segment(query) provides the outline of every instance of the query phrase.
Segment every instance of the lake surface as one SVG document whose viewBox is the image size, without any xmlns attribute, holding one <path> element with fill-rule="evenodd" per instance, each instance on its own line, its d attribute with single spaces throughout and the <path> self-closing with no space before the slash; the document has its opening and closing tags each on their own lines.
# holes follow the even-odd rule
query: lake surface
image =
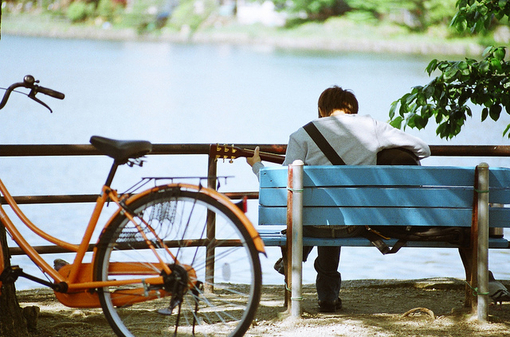
<svg viewBox="0 0 510 337">
<path fill-rule="evenodd" d="M 360 112 L 387 121 L 390 104 L 416 85 L 423 85 L 431 81 L 424 71 L 431 57 L 415 56 L 278 50 L 261 45 L 244 46 L 226 45 L 197 45 L 143 42 L 119 42 L 2 36 L 0 43 L 0 88 L 22 80 L 24 75 L 31 74 L 41 81 L 41 85 L 65 92 L 66 98 L 60 101 L 40 95 L 54 110 L 53 114 L 24 96 L 12 94 L 10 102 L 0 113 L 0 144 L 86 144 L 92 134 L 121 139 L 146 139 L 156 143 L 266 143 L 286 144 L 289 134 L 316 116 L 318 95 L 328 86 L 337 85 L 353 90 L 360 102 Z M 110 160 L 101 157 L 39 158 L 2 158 L 0 162 L 0 176 L 13 195 L 97 193 L 108 172 Z M 386 278 L 465 277 L 457 250 L 437 249 L 404 249 L 394 256 L 382 256 L 376 249 L 343 248 L 340 269 L 343 279 Z M 91 205 L 23 206 L 29 217 L 44 229 L 71 242 L 78 242 L 92 210 Z M 137 182 L 141 176 L 205 176 L 207 159 L 202 156 L 186 156 L 175 158 L 150 156 L 143 168 L 121 168 L 113 184 L 121 191 Z M 470 120 L 461 135 L 449 142 L 436 138 L 433 126 L 421 131 L 407 130 L 431 144 L 510 145 L 501 134 L 510 119 L 506 116 L 496 123 Z M 221 186 L 221 191 L 258 190 L 258 182 L 243 158 L 232 163 L 219 164 L 219 175 L 235 176 Z M 476 165 L 484 160 L 492 166 L 510 166 L 510 158 L 437 158 L 424 159 L 423 165 Z M 265 283 L 282 283 L 282 277 L 271 269 L 279 254 L 279 248 L 268 248 L 268 259 L 262 257 Z M 503 265 L 508 259 L 508 253 L 491 251 L 490 267 L 498 278 L 510 278 L 510 272 Z M 313 261 L 304 265 L 304 283 L 314 283 Z M 15 256 L 13 263 L 22 265 L 29 273 L 36 272 L 27 259 Z M 250 202 L 249 219 L 257 223 L 256 202 Z M 17 283 L 18 290 L 38 285 L 22 280 Z M 39 238 L 27 233 L 34 244 L 45 244 Z M 56 256 L 46 256 L 51 262 Z"/>
</svg>

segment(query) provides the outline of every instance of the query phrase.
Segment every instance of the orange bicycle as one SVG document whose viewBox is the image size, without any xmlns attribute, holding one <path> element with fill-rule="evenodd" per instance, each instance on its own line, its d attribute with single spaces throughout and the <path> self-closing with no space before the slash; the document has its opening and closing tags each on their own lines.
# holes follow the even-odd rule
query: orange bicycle
<svg viewBox="0 0 510 337">
<path fill-rule="evenodd" d="M 177 183 L 158 185 L 159 178 L 144 178 L 126 193 L 119 193 L 110 187 L 118 167 L 124 164 L 141 164 L 141 157 L 149 153 L 152 146 L 149 141 L 123 141 L 94 136 L 89 140 L 101 152 L 114 160 L 80 244 L 71 244 L 50 235 L 39 228 L 25 216 L 0 179 L 0 191 L 7 204 L 28 228 L 49 242 L 76 253 L 73 263 L 53 267 L 26 241 L 0 204 L 0 220 L 16 243 L 43 272 L 47 280 L 26 274 L 19 266 L 5 267 L 0 250 L 0 282 L 14 282 L 21 276 L 53 289 L 58 300 L 66 306 L 81 308 L 101 308 L 111 327 L 118 336 L 147 336 L 146 326 L 158 327 L 160 335 L 229 336 L 242 336 L 253 320 L 259 302 L 262 281 L 259 253 L 264 253 L 264 245 L 257 232 L 242 210 L 220 193 L 200 185 Z M 12 91 L 19 87 L 29 89 L 28 96 L 50 109 L 36 97 L 39 92 L 63 100 L 64 94 L 39 86 L 32 76 L 26 75 L 23 82 L 13 84 L 7 89 L 0 104 L 0 109 L 4 107 Z M 93 246 L 91 262 L 83 262 L 104 205 L 108 203 L 115 204 L 118 208 L 105 225 L 98 240 Z M 155 186 L 139 192 L 147 183 Z"/>
</svg>

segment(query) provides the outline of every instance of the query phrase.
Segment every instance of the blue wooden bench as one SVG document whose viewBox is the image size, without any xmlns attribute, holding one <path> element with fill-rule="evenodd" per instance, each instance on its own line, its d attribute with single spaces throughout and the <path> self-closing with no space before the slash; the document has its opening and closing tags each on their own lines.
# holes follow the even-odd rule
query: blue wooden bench
<svg viewBox="0 0 510 337">
<path fill-rule="evenodd" d="M 279 229 L 286 225 L 288 236 L 292 238 L 287 246 L 290 256 L 297 255 L 302 246 L 372 246 L 370 241 L 362 237 L 327 239 L 323 238 L 301 237 L 299 226 L 321 225 L 394 226 L 423 226 L 470 227 L 471 237 L 469 244 L 463 246 L 446 242 L 410 241 L 405 246 L 418 247 L 459 248 L 466 272 L 466 278 L 473 288 L 479 288 L 478 300 L 465 299 L 467 304 L 478 305 L 478 311 L 486 309 L 487 298 L 486 294 L 487 260 L 482 268 L 477 268 L 479 259 L 486 259 L 488 248 L 509 248 L 509 242 L 502 237 L 489 237 L 489 228 L 500 229 L 510 227 L 510 207 L 504 207 L 510 203 L 510 168 L 489 168 L 484 164 L 477 167 L 378 166 L 298 166 L 266 168 L 260 171 L 259 214 L 260 233 L 267 246 L 286 246 L 287 238 Z M 287 270 L 301 270 L 301 262 L 290 259 Z M 288 283 L 301 285 L 301 274 L 292 282 L 289 275 Z M 385 241 L 389 246 L 393 246 L 395 239 Z"/>
</svg>

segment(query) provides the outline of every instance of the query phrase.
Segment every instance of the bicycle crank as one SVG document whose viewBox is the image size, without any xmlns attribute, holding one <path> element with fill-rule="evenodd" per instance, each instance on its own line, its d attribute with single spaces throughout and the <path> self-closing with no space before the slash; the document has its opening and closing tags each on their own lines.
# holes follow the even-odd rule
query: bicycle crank
<svg viewBox="0 0 510 337">
<path fill-rule="evenodd" d="M 172 294 L 171 296 L 170 303 L 168 307 L 163 309 L 159 309 L 157 312 L 163 315 L 172 315 L 174 309 L 182 304 L 183 298 L 188 289 L 188 273 L 186 269 L 182 266 L 175 264 L 169 266 L 171 271 L 170 275 L 166 275 L 164 271 L 162 271 L 161 275 L 164 279 L 164 288 L 168 293 Z"/>
</svg>

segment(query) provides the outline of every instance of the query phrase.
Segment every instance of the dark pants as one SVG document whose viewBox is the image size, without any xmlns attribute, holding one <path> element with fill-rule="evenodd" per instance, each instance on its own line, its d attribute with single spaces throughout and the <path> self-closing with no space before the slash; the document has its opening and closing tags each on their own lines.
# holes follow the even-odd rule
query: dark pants
<svg viewBox="0 0 510 337">
<path fill-rule="evenodd" d="M 314 267 L 317 272 L 316 283 L 316 287 L 319 301 L 334 301 L 339 297 L 339 293 L 341 286 L 341 275 L 338 271 L 338 268 L 340 259 L 341 247 L 337 246 L 317 246 L 318 255 L 314 263 Z M 348 234 L 345 230 L 335 230 L 310 227 L 303 227 L 303 236 L 330 238 L 334 238 L 354 236 L 357 234 L 349 232 Z M 306 261 L 309 254 L 313 247 L 304 247 L 303 256 L 303 261 Z"/>
<path fill-rule="evenodd" d="M 341 275 L 338 271 L 340 257 L 341 247 L 323 246 L 317 247 L 318 255 L 314 263 L 314 267 L 317 273 L 316 282 L 316 288 L 319 301 L 334 301 L 338 298 L 341 285 Z M 307 258 L 313 247 L 308 246 L 303 248 L 303 262 L 306 262 Z M 285 260 L 286 254 L 286 248 L 282 246 L 282 255 Z"/>
<path fill-rule="evenodd" d="M 334 301 L 338 298 L 341 285 L 341 275 L 338 271 L 340 257 L 341 247 L 327 246 L 320 247 L 317 247 L 318 251 L 318 255 L 314 263 L 314 267 L 317 272 L 316 283 L 316 287 L 319 301 Z"/>
</svg>

